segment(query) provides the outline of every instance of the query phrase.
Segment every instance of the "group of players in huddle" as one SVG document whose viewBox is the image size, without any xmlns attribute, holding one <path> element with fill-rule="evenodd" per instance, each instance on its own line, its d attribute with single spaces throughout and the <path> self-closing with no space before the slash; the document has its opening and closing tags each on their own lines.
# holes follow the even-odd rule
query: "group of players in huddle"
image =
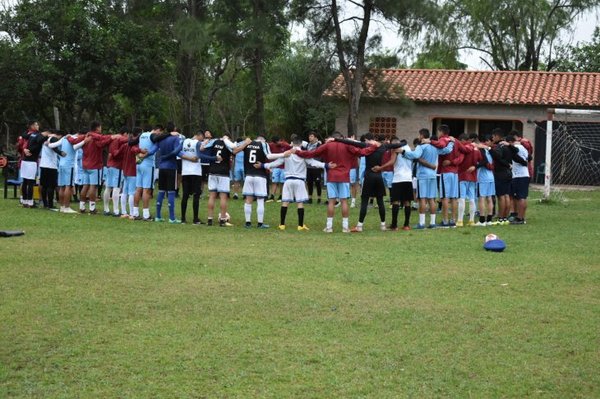
<svg viewBox="0 0 600 399">
<path fill-rule="evenodd" d="M 320 202 L 321 181 L 325 182 L 327 197 L 327 217 L 324 232 L 333 233 L 333 221 L 336 207 L 341 207 L 343 232 L 362 232 L 371 199 L 376 201 L 382 230 L 410 230 L 411 203 L 417 199 L 419 219 L 415 229 L 463 227 L 467 200 L 469 204 L 468 225 L 481 226 L 496 224 L 525 224 L 532 145 L 515 130 L 506 135 L 498 128 L 483 137 L 463 134 L 457 139 L 451 136 L 448 126 L 440 125 L 434 138 L 427 129 L 421 129 L 411 148 L 407 142 L 395 137 L 391 139 L 369 133 L 356 140 L 334 133 L 321 144 L 315 132 L 309 132 L 308 142 L 293 134 L 290 144 L 278 138 L 269 144 L 263 135 L 234 142 L 227 134 L 215 139 L 209 131 L 185 139 L 173 123 L 144 130 L 122 128 L 117 134 L 103 135 L 100 122 L 92 122 L 90 129 L 70 134 L 59 131 L 40 131 L 38 122 L 32 122 L 25 133 L 19 137 L 18 150 L 21 156 L 22 200 L 23 207 L 34 207 L 33 192 L 38 172 L 44 206 L 51 209 L 57 187 L 61 213 L 78 213 L 70 207 L 75 185 L 79 186 L 79 213 L 95 214 L 98 188 L 104 185 L 103 202 L 105 215 L 137 220 L 163 222 L 162 205 L 166 198 L 168 205 L 168 222 L 173 224 L 186 223 L 188 197 L 192 197 L 193 224 L 203 224 L 199 217 L 199 206 L 204 173 L 208 189 L 207 225 L 231 226 L 228 210 L 231 182 L 243 182 L 245 227 L 252 227 L 253 202 L 256 202 L 257 228 L 270 228 L 264 221 L 266 200 L 273 200 L 277 183 L 282 182 L 279 230 L 285 230 L 287 210 L 291 203 L 297 203 L 298 231 L 309 230 L 304 221 L 304 203 L 312 203 L 312 192 L 315 185 Z M 349 226 L 349 208 L 356 203 L 352 194 L 359 183 L 361 187 L 359 220 L 354 228 Z M 389 189 L 392 212 L 391 225 L 386 225 L 385 188 Z M 157 168 L 158 191 L 155 217 L 151 217 L 149 206 L 154 193 L 156 175 Z M 181 182 L 181 219 L 176 218 L 175 199 Z M 404 224 L 399 228 L 398 219 L 400 208 L 404 208 Z M 439 198 L 441 205 L 441 223 L 436 223 Z M 268 182 L 271 178 L 273 182 L 269 198 Z M 217 222 L 213 222 L 218 199 Z M 475 221 L 476 211 L 480 220 Z"/>
</svg>

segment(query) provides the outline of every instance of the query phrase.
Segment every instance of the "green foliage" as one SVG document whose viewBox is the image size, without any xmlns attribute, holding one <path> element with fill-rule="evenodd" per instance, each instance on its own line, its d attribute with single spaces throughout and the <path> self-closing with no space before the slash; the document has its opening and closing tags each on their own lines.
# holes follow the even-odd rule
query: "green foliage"
<svg viewBox="0 0 600 399">
<path fill-rule="evenodd" d="M 576 46 L 564 47 L 559 50 L 560 56 L 557 62 L 556 69 L 561 71 L 582 72 L 600 72 L 600 28 L 596 27 L 591 41 L 587 43 L 580 43 Z"/>
<path fill-rule="evenodd" d="M 427 47 L 425 52 L 419 53 L 415 62 L 411 66 L 412 69 L 442 69 L 463 70 L 467 69 L 467 65 L 459 61 L 459 53 L 457 49 L 448 46 L 442 42 L 437 42 Z"/>
</svg>

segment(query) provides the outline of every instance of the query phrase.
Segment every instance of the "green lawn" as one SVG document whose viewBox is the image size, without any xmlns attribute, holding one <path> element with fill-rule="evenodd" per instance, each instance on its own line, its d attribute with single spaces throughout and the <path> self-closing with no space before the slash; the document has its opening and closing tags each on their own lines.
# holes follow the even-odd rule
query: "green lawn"
<svg viewBox="0 0 600 399">
<path fill-rule="evenodd" d="M 379 233 L 376 209 L 367 215 L 366 232 L 357 235 L 339 234 L 341 219 L 336 217 L 336 234 L 324 235 L 325 206 L 308 205 L 307 220 L 311 232 L 295 232 L 296 211 L 290 207 L 287 232 L 242 229 L 242 201 L 232 201 L 230 210 L 235 228 L 133 222 L 99 216 L 57 214 L 49 211 L 20 209 L 15 200 L 0 200 L 0 229 L 25 229 L 26 236 L 0 240 L 0 397 L 102 398 L 151 397 L 184 398 L 240 398 L 553 397 L 600 397 L 600 192 L 569 193 L 567 205 L 539 205 L 531 201 L 527 226 Z M 494 232 L 508 243 L 505 253 L 487 253 L 482 248 L 485 233 Z M 277 226 L 280 204 L 267 204 L 267 222 Z M 358 210 L 352 210 L 351 223 L 355 224 Z M 205 219 L 205 202 L 200 207 Z"/>
</svg>

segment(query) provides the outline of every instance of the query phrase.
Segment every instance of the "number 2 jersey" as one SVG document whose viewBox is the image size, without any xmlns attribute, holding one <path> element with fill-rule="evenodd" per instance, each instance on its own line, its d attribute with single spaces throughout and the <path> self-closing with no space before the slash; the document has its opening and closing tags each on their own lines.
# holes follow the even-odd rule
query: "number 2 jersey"
<svg viewBox="0 0 600 399">
<path fill-rule="evenodd" d="M 255 163 L 259 162 L 262 164 L 268 162 L 267 155 L 269 152 L 267 144 L 260 141 L 253 141 L 245 147 L 244 152 L 244 171 L 247 176 L 254 176 L 267 177 L 267 173 L 265 169 L 262 168 L 258 169 L 254 167 Z"/>
</svg>

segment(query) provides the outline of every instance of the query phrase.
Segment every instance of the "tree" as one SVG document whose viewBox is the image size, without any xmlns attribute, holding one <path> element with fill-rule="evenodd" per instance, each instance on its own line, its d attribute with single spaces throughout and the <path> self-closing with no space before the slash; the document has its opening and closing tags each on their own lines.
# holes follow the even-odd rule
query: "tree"
<svg viewBox="0 0 600 399">
<path fill-rule="evenodd" d="M 556 69 L 561 71 L 582 72 L 600 72 L 600 28 L 596 27 L 591 41 L 586 43 L 581 43 L 576 46 L 564 47 L 560 49 Z"/>
<path fill-rule="evenodd" d="M 364 78 L 368 68 L 366 62 L 368 43 L 377 43 L 378 37 L 369 35 L 370 25 L 374 18 L 396 23 L 399 27 L 399 35 L 405 39 L 413 37 L 421 31 L 423 24 L 427 24 L 434 8 L 434 3 L 430 1 L 404 0 L 377 0 L 345 1 L 345 7 L 339 4 L 337 0 L 306 1 L 296 0 L 293 5 L 295 16 L 301 20 L 308 20 L 312 27 L 312 36 L 314 41 L 321 41 L 332 35 L 336 55 L 338 60 L 340 69 L 344 79 L 348 106 L 348 134 L 357 134 L 358 116 Z M 346 25 L 352 25 L 351 34 L 346 34 Z M 351 12 L 356 9 L 356 13 Z"/>
<path fill-rule="evenodd" d="M 417 55 L 417 59 L 411 66 L 412 69 L 442 69 L 463 70 L 467 68 L 467 65 L 459 61 L 459 53 L 457 49 L 449 46 L 442 42 L 437 42 L 427 46 L 425 50 Z"/>
<path fill-rule="evenodd" d="M 564 32 L 573 30 L 573 23 L 582 13 L 599 5 L 600 0 L 453 0 L 445 3 L 443 12 L 435 36 L 458 49 L 468 49 L 482 53 L 481 60 L 494 70 L 539 70 L 544 64 L 549 71 L 555 65 L 552 52 L 559 36 Z"/>
</svg>

